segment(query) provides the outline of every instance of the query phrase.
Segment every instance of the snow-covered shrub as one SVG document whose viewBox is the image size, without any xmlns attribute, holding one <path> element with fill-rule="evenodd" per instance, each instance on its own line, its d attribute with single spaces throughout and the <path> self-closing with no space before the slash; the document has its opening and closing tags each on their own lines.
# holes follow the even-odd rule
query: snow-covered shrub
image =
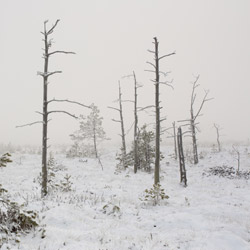
<svg viewBox="0 0 250 250">
<path fill-rule="evenodd" d="M 62 178 L 62 176 L 61 171 L 65 171 L 67 169 L 66 167 L 62 165 L 57 163 L 52 152 L 50 152 L 48 162 L 47 160 L 48 176 L 48 184 L 47 182 L 49 192 L 55 191 L 56 190 L 67 191 L 71 191 L 71 185 L 73 184 L 69 179 L 72 177 L 67 174 L 61 180 L 60 177 Z M 42 180 L 42 175 L 41 172 L 37 179 L 38 182 L 41 186 Z"/>
<path fill-rule="evenodd" d="M 209 176 L 214 175 L 216 176 L 223 177 L 231 179 L 241 178 L 246 179 L 250 179 L 250 171 L 237 171 L 235 168 L 226 166 L 218 166 L 210 168 L 208 170 L 203 173 L 203 175 L 205 175 Z"/>
<path fill-rule="evenodd" d="M 140 198 L 141 201 L 154 205 L 159 205 L 161 200 L 165 200 L 169 199 L 169 198 L 168 194 L 167 196 L 164 189 L 162 188 L 161 187 L 160 183 L 156 184 L 154 184 L 152 188 L 148 189 L 146 189 Z"/>
<path fill-rule="evenodd" d="M 72 184 L 73 184 L 70 179 L 71 177 L 70 175 L 66 174 L 64 177 L 64 179 L 60 181 L 60 188 L 63 192 L 67 192 L 72 191 Z"/>
<path fill-rule="evenodd" d="M 147 172 L 151 172 L 152 171 L 155 160 L 155 145 L 154 147 L 155 139 L 155 135 L 153 131 L 148 131 L 146 125 L 143 125 L 140 129 L 138 134 L 137 143 L 137 159 L 138 169 L 140 169 Z M 134 164 L 134 143 L 133 143 L 131 151 L 127 154 L 125 160 L 127 165 L 129 166 L 133 166 Z M 160 161 L 164 158 L 162 154 L 160 154 Z M 118 156 L 117 159 L 119 160 Z"/>
<path fill-rule="evenodd" d="M 0 157 L 0 167 L 6 167 L 7 163 L 9 163 L 13 161 L 10 159 L 11 155 L 12 154 L 6 153 L 4 154 Z"/>
<path fill-rule="evenodd" d="M 121 214 L 120 207 L 111 202 L 108 203 L 103 206 L 103 210 L 102 208 L 104 214 L 110 215 L 117 216 L 119 217 Z"/>
<path fill-rule="evenodd" d="M 7 242 L 11 241 L 18 242 L 19 240 L 18 238 L 21 233 L 27 233 L 34 228 L 38 226 L 38 217 L 37 213 L 31 210 L 25 210 L 23 206 L 15 202 L 11 201 L 9 195 L 8 197 L 7 192 L 0 184 L 0 248 Z"/>
<path fill-rule="evenodd" d="M 121 148 L 119 153 L 116 154 L 116 159 L 118 162 L 116 165 L 115 175 L 116 174 L 117 174 L 126 169 L 127 167 L 132 165 L 134 163 L 131 160 L 131 158 L 129 154 L 127 154 L 125 155 L 122 148 Z"/>
</svg>

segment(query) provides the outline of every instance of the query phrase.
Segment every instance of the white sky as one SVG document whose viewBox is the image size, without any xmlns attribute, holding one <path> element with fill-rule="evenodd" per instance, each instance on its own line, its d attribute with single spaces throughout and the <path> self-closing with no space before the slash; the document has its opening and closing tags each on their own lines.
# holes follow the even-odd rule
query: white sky
<svg viewBox="0 0 250 250">
<path fill-rule="evenodd" d="M 184 0 L 180 1 L 160 0 L 105 0 L 94 1 L 74 0 L 70 1 L 62 0 L 44 1 L 32 0 L 0 0 L 1 37 L 0 42 L 1 53 L 0 60 L 1 87 L 0 110 L 1 118 L 0 143 L 37 144 L 41 142 L 41 125 L 16 129 L 15 126 L 39 120 L 41 116 L 34 112 L 42 110 L 42 78 L 37 75 L 37 71 L 42 71 L 43 67 L 41 33 L 44 20 L 49 20 L 50 26 L 58 19 L 61 19 L 53 35 L 55 43 L 52 49 L 75 51 L 77 55 L 56 55 L 51 61 L 50 70 L 63 70 L 62 74 L 50 77 L 49 96 L 61 99 L 67 98 L 88 104 L 93 102 L 98 105 L 104 118 L 104 127 L 109 137 L 118 140 L 119 124 L 111 122 L 111 118 L 118 118 L 116 112 L 106 108 L 114 105 L 113 100 L 117 99 L 118 83 L 122 76 L 130 74 L 135 70 L 138 81 L 145 86 L 139 90 L 140 105 L 151 105 L 154 101 L 154 87 L 150 80 L 154 77 L 144 70 L 150 68 L 146 63 L 152 56 L 146 49 L 153 49 L 153 37 L 158 36 L 161 55 L 176 51 L 176 55 L 162 61 L 161 70 L 172 72 L 168 80 L 174 79 L 174 91 L 161 85 L 162 115 L 167 115 L 166 127 L 170 126 L 173 121 L 188 118 L 190 102 L 191 84 L 194 75 L 200 74 L 198 96 L 202 98 L 204 89 L 210 89 L 210 97 L 216 98 L 204 106 L 204 116 L 200 118 L 202 132 L 198 136 L 201 141 L 208 140 L 212 141 L 216 139 L 213 123 L 219 124 L 223 129 L 223 140 L 247 140 L 250 136 L 250 117 L 249 113 L 250 101 L 250 34 L 250 0 Z M 50 143 L 59 143 L 70 142 L 69 134 L 78 128 L 77 121 L 62 114 L 54 114 L 49 126 Z M 125 99 L 133 99 L 133 79 L 121 81 Z M 133 116 L 132 104 L 126 103 L 125 111 L 126 129 L 130 127 Z M 88 114 L 87 110 L 66 104 L 61 108 L 76 114 L 83 113 Z M 153 119 L 145 114 L 140 116 L 140 125 Z M 60 109 L 55 104 L 51 109 Z"/>
</svg>

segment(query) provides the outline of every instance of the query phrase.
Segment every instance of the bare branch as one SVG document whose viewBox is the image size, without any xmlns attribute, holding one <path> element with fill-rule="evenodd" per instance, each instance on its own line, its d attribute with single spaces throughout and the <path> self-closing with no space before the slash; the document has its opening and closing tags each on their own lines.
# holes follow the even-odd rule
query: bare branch
<svg viewBox="0 0 250 250">
<path fill-rule="evenodd" d="M 91 110 L 91 107 L 87 105 L 85 105 L 81 103 L 74 101 L 73 101 L 66 99 L 61 100 L 57 99 L 53 99 L 48 101 L 47 100 L 47 104 L 51 103 L 52 102 L 66 102 L 76 104 L 80 106 L 87 107 L 85 108 L 90 108 Z"/>
<path fill-rule="evenodd" d="M 112 121 L 121 123 L 121 121 L 120 120 L 112 119 Z"/>
<path fill-rule="evenodd" d="M 59 18 L 56 22 L 48 32 L 45 33 L 48 35 L 52 33 L 53 33 L 54 28 L 55 28 L 60 20 Z M 46 24 L 48 21 L 43 22 Z"/>
<path fill-rule="evenodd" d="M 150 50 L 146 50 L 149 52 L 155 54 L 155 51 Z"/>
<path fill-rule="evenodd" d="M 172 88 L 174 91 L 174 87 L 170 84 L 166 82 L 159 82 L 159 84 L 162 84 Z"/>
<path fill-rule="evenodd" d="M 54 74 L 61 73 L 63 72 L 61 71 L 55 71 L 53 72 L 46 72 L 48 73 L 41 72 L 37 72 L 37 75 L 39 75 L 43 77 L 48 77 Z"/>
<path fill-rule="evenodd" d="M 17 126 L 15 127 L 18 128 L 28 126 L 35 125 L 33 124 L 43 123 L 43 121 L 37 121 L 35 122 L 26 124 Z"/>
<path fill-rule="evenodd" d="M 152 63 L 147 61 L 146 63 L 147 63 L 155 68 L 157 67 Z"/>
<path fill-rule="evenodd" d="M 121 79 L 129 78 L 133 77 L 133 74 L 129 74 L 131 75 L 126 75 L 121 77 Z"/>
<path fill-rule="evenodd" d="M 199 109 L 195 116 L 194 115 L 194 120 L 198 117 L 203 107 L 204 103 L 213 99 L 214 98 L 207 98 L 207 96 L 209 92 L 207 91 L 206 91 L 203 99 Z"/>
<path fill-rule="evenodd" d="M 47 54 L 47 56 L 50 56 L 54 54 L 60 54 L 58 53 L 65 54 L 77 54 L 74 52 L 60 51 L 54 51 L 52 52 Z"/>
<path fill-rule="evenodd" d="M 119 112 L 120 112 L 120 109 L 108 106 L 108 108 L 115 110 Z"/>
<path fill-rule="evenodd" d="M 177 54 L 174 52 L 166 55 L 162 55 L 164 56 L 159 57 L 159 60 L 163 59 L 163 58 L 173 55 Z"/>
<path fill-rule="evenodd" d="M 142 111 L 149 108 L 155 108 L 155 106 L 153 105 L 149 105 L 151 106 L 147 106 L 142 108 L 138 107 L 138 111 Z"/>
<path fill-rule="evenodd" d="M 44 115 L 44 113 L 37 111 L 34 112 L 37 113 L 41 115 Z"/>
<path fill-rule="evenodd" d="M 60 110 L 52 110 L 54 111 L 50 111 L 47 113 L 48 115 L 54 113 L 63 113 L 68 115 L 76 119 L 79 118 L 73 114 L 70 113 L 66 111 Z"/>
<path fill-rule="evenodd" d="M 166 77 L 168 77 L 166 76 L 172 72 L 170 71 L 166 72 L 160 71 L 158 72 L 161 74 L 162 74 Z"/>
<path fill-rule="evenodd" d="M 184 120 L 180 120 L 176 122 L 184 122 L 188 121 L 191 122 L 191 119 L 188 119 Z"/>
<path fill-rule="evenodd" d="M 155 71 L 151 70 L 143 70 L 147 72 L 155 73 Z"/>
<path fill-rule="evenodd" d="M 122 102 L 129 102 L 134 103 L 134 101 L 132 100 L 122 100 Z"/>
</svg>

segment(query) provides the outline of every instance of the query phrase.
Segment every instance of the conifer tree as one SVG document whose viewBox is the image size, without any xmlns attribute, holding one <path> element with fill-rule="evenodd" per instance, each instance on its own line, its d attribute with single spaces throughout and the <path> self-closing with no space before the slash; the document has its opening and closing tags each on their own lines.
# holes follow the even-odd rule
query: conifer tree
<svg viewBox="0 0 250 250">
<path fill-rule="evenodd" d="M 6 167 L 6 164 L 12 162 L 11 158 L 10 160 L 11 154 L 7 153 L 6 153 L 0 157 L 0 167 Z"/>
<path fill-rule="evenodd" d="M 102 123 L 103 117 L 100 116 L 100 111 L 96 105 L 92 104 L 90 105 L 91 109 L 91 113 L 85 118 L 82 114 L 79 118 L 80 122 L 80 129 L 74 132 L 74 134 L 70 135 L 72 140 L 74 141 L 74 147 L 75 149 L 77 144 L 77 150 L 84 150 L 82 147 L 86 146 L 87 143 L 90 143 L 91 148 L 95 158 L 99 158 L 98 148 L 97 147 L 99 142 L 100 142 L 106 139 L 106 134 L 102 126 Z M 78 148 L 80 147 L 81 149 Z M 74 152 L 77 153 L 79 152 Z"/>
</svg>

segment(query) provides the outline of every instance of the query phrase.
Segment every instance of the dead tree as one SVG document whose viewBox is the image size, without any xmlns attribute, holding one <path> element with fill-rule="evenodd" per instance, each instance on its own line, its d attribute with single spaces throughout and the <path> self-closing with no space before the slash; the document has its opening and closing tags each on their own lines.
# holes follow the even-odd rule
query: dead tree
<svg viewBox="0 0 250 250">
<path fill-rule="evenodd" d="M 137 89 L 140 87 L 137 82 L 135 73 L 133 70 L 134 84 L 134 173 L 137 173 L 139 163 L 138 160 L 138 117 L 137 110 L 138 112 L 137 103 L 137 96 L 138 98 Z"/>
<path fill-rule="evenodd" d="M 164 58 L 175 54 L 175 52 L 161 56 L 159 56 L 159 52 L 158 47 L 159 43 L 156 37 L 154 37 L 154 43 L 153 41 L 154 47 L 154 51 L 148 50 L 149 52 L 154 54 L 154 63 L 148 62 L 147 63 L 153 67 L 153 70 L 146 70 L 155 74 L 155 79 L 150 81 L 153 81 L 155 85 L 155 112 L 156 118 L 155 122 L 156 128 L 155 137 L 156 135 L 155 142 L 155 165 L 154 184 L 157 185 L 160 181 L 160 173 L 159 175 L 160 169 L 160 133 L 161 135 L 160 126 L 161 121 L 160 112 L 160 108 L 161 110 L 160 103 L 160 97 L 159 99 L 160 93 L 160 87 L 159 89 L 160 84 L 164 84 L 172 87 L 168 81 L 162 82 L 160 80 L 160 75 L 162 72 L 165 76 L 167 74 L 165 73 L 160 71 L 160 61 Z"/>
<path fill-rule="evenodd" d="M 232 149 L 233 147 L 233 151 L 236 155 L 235 159 L 237 160 L 237 174 L 239 174 L 240 168 L 240 153 L 238 148 L 236 148 L 233 144 Z"/>
<path fill-rule="evenodd" d="M 58 74 L 63 72 L 61 71 L 49 71 L 49 60 L 51 56 L 58 54 L 76 54 L 73 52 L 64 51 L 62 50 L 50 51 L 52 44 L 52 40 L 50 37 L 57 25 L 60 20 L 57 20 L 55 24 L 49 29 L 47 29 L 47 21 L 44 22 L 44 29 L 42 33 L 43 37 L 44 47 L 43 59 L 44 57 L 44 71 L 36 73 L 43 78 L 43 109 L 42 113 L 40 112 L 36 112 L 42 115 L 43 120 L 19 126 L 16 127 L 22 127 L 39 123 L 43 123 L 42 136 L 42 186 L 41 193 L 42 197 L 46 196 L 48 192 L 47 187 L 47 175 L 48 177 L 47 168 L 47 153 L 48 129 L 49 115 L 55 113 L 63 113 L 68 115 L 74 118 L 78 118 L 75 115 L 63 110 L 54 110 L 48 111 L 48 105 L 53 102 L 66 102 L 76 104 L 85 107 L 90 108 L 89 106 L 82 104 L 78 102 L 67 100 L 60 100 L 56 99 L 48 100 L 48 83 L 49 85 L 48 79 L 53 75 Z"/>
<path fill-rule="evenodd" d="M 177 137 L 178 151 L 179 158 L 180 174 L 180 183 L 184 185 L 186 188 L 187 184 L 187 181 L 185 165 L 185 161 L 183 149 L 182 131 L 181 127 L 180 126 L 178 129 Z"/>
<path fill-rule="evenodd" d="M 122 146 L 121 150 L 122 156 L 122 163 L 124 168 L 128 167 L 127 166 L 125 158 L 126 159 L 127 152 L 126 154 L 126 143 L 124 123 L 123 114 L 122 100 L 122 96 L 120 82 L 119 80 L 119 96 L 118 100 L 119 104 L 119 108 L 109 107 L 108 108 L 115 110 L 119 112 L 120 120 L 112 119 L 112 121 L 117 122 L 121 124 L 121 134 L 120 134 L 122 141 Z"/>
<path fill-rule="evenodd" d="M 187 122 L 189 123 L 185 125 L 189 125 L 190 129 L 191 136 L 192 140 L 193 152 L 193 163 L 196 164 L 199 162 L 198 156 L 197 141 L 197 135 L 196 137 L 197 132 L 196 131 L 198 130 L 197 125 L 198 125 L 197 121 L 196 121 L 199 116 L 201 116 L 201 111 L 205 103 L 206 102 L 212 100 L 212 98 L 208 98 L 209 91 L 205 90 L 205 94 L 197 111 L 196 113 L 194 110 L 194 106 L 196 99 L 197 95 L 195 91 L 197 90 L 195 89 L 201 85 L 197 84 L 197 83 L 199 79 L 199 75 L 198 75 L 193 83 L 191 98 L 190 113 L 190 119 L 178 121 L 181 122 Z"/>
<path fill-rule="evenodd" d="M 174 156 L 175 160 L 177 160 L 178 154 L 177 148 L 176 133 L 176 125 L 174 121 L 172 124 L 172 127 L 167 128 L 166 130 L 168 130 L 172 129 L 173 131 L 173 133 L 172 133 L 168 131 L 166 132 L 170 135 L 166 138 L 173 138 L 174 140 Z"/>
<path fill-rule="evenodd" d="M 217 142 L 218 148 L 218 152 L 221 152 L 221 148 L 220 137 L 220 131 L 221 129 L 219 125 L 215 124 L 214 125 L 215 130 L 216 128 Z"/>
</svg>

